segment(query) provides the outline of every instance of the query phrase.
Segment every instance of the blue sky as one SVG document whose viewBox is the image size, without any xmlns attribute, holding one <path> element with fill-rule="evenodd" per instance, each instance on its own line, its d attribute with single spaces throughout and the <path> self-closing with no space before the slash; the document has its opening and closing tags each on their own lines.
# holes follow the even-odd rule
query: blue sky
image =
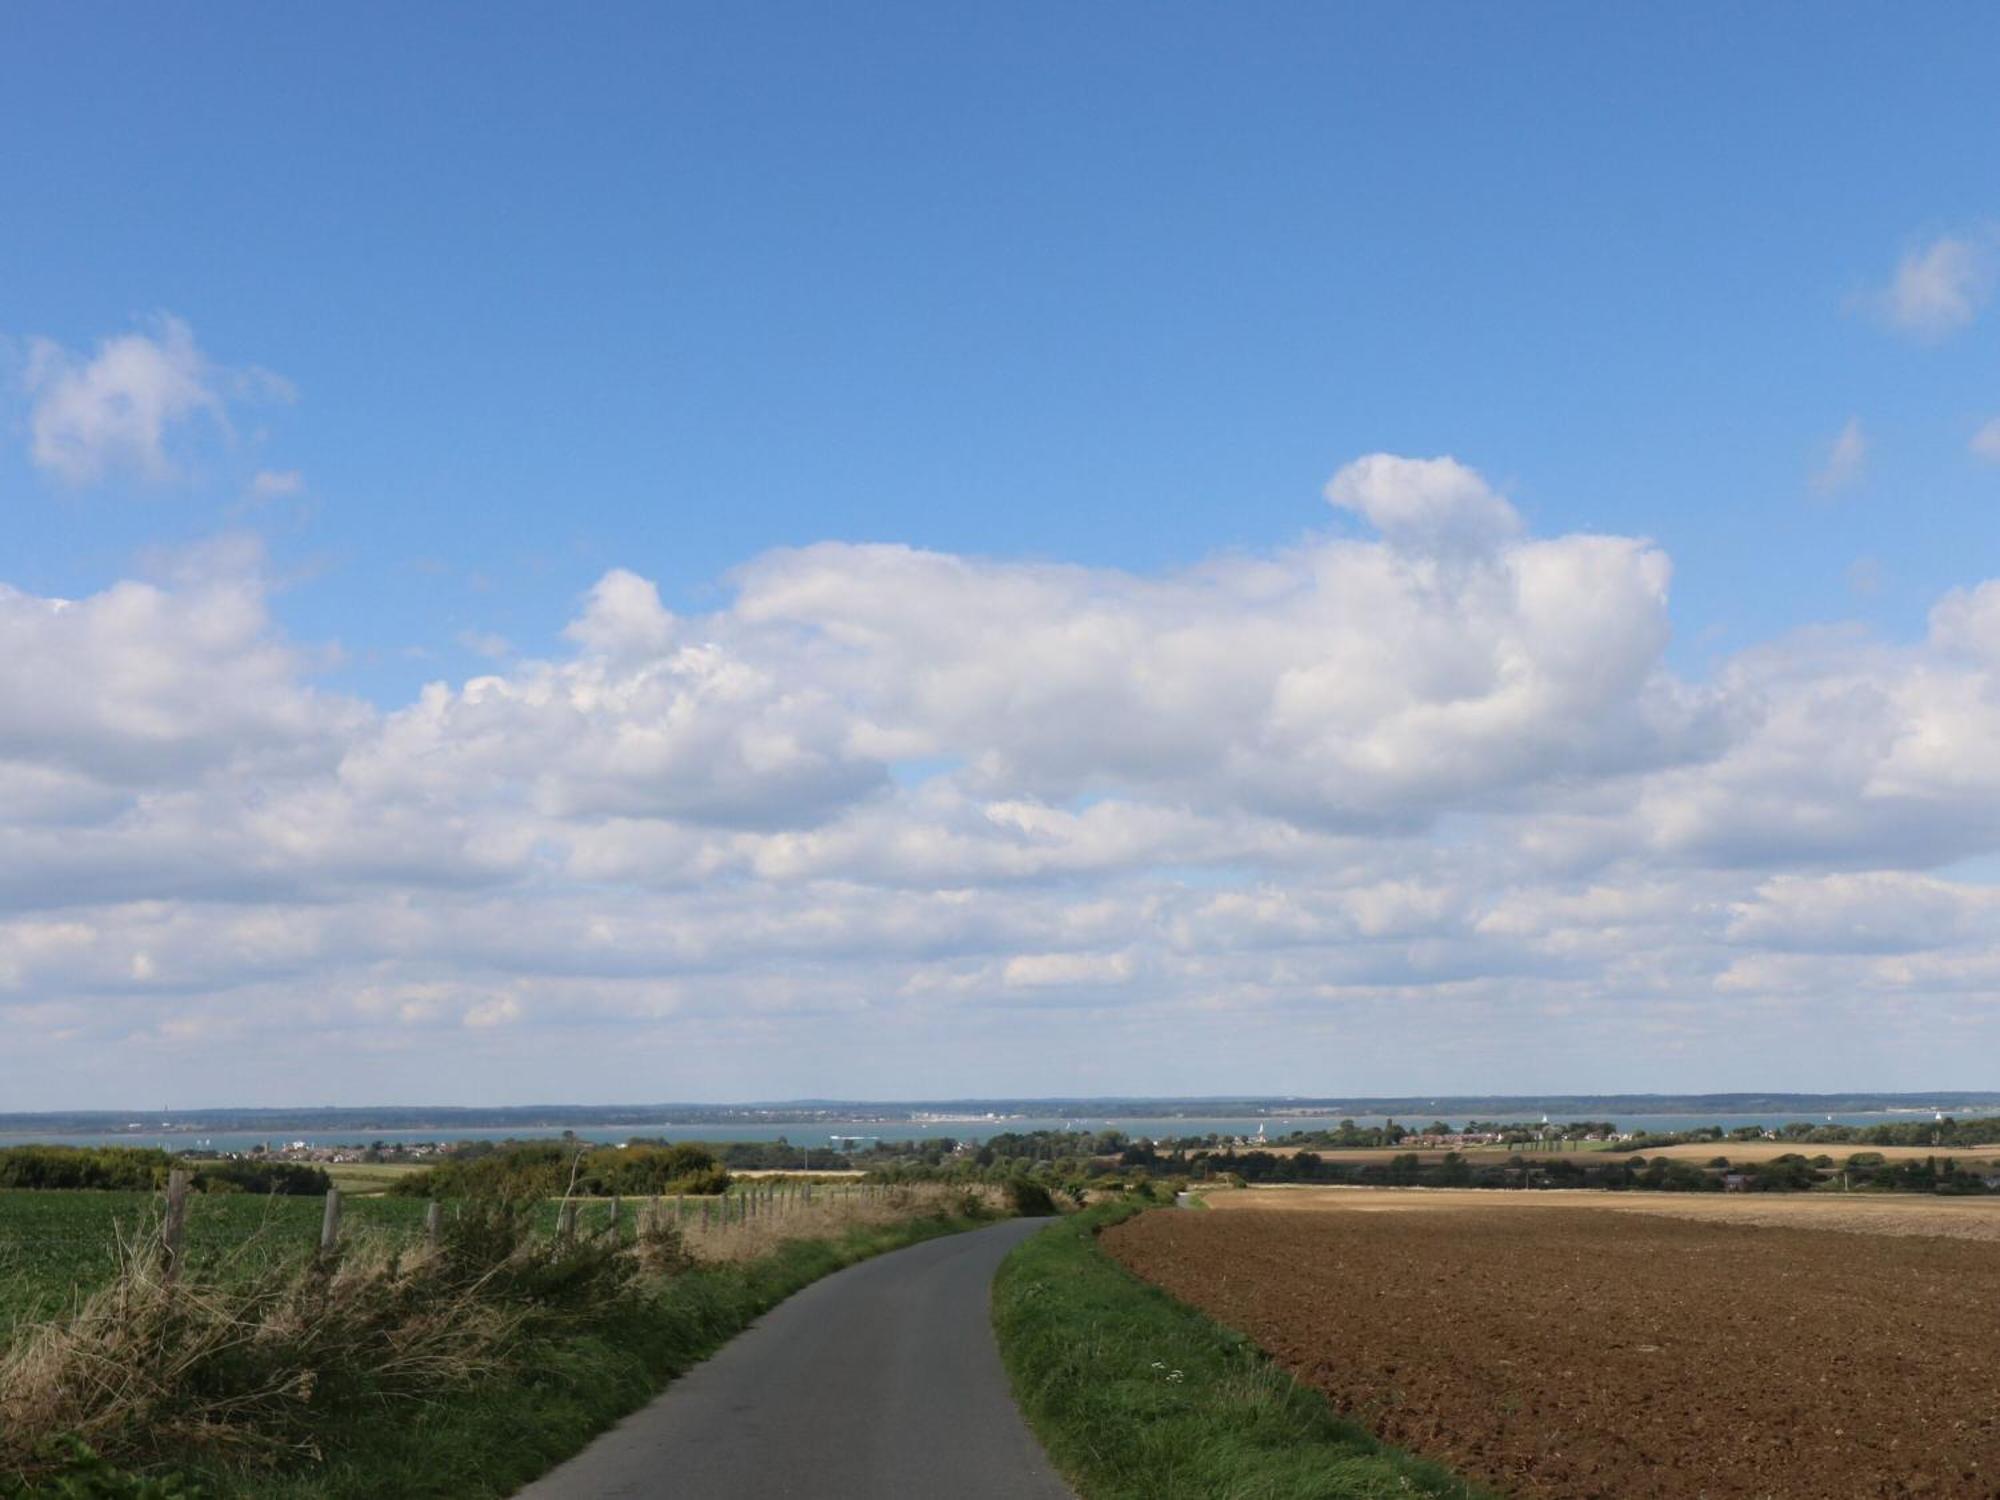
<svg viewBox="0 0 2000 1500">
<path fill-rule="evenodd" d="M 424 686 L 499 674 L 524 702 L 590 655 L 714 643 L 788 707 L 822 692 L 849 717 L 781 732 L 817 769 L 714 783 L 714 796 L 553 793 L 546 763 L 487 767 L 489 800 L 409 843 L 448 842 L 506 805 L 554 820 L 481 835 L 479 875 L 413 876 L 385 853 L 315 864 L 282 900 L 250 888 L 278 856 L 242 853 L 246 883 L 196 893 L 161 829 L 63 908 L 95 933 L 186 896 L 186 921 L 299 925 L 333 905 L 477 891 L 543 914 L 601 888 L 653 931 L 708 921 L 689 905 L 792 880 L 842 892 L 885 876 L 867 861 L 799 867 L 797 845 L 865 808 L 902 834 L 1003 803 L 1277 820 L 1306 837 L 1379 838 L 1296 863 L 1240 836 L 1005 878 L 1048 909 L 941 957 L 878 935 L 868 977 L 814 953 L 715 1021 L 736 1059 L 720 1076 L 633 1071 L 616 1094 L 843 1092 L 806 1050 L 755 1065 L 750 1014 L 941 984 L 971 1010 L 913 998 L 894 1024 L 930 1041 L 859 1079 L 875 1091 L 1030 1090 L 1043 1075 L 1026 1051 L 981 1068 L 963 1061 L 1011 961 L 1091 949 L 1105 975 L 1272 1018 L 1309 1003 L 1268 955 L 1240 974 L 1183 932 L 1077 938 L 1101 904 L 1327 882 L 1423 885 L 1467 836 L 1494 862 L 1448 902 L 1464 931 L 1410 936 L 1356 1004 L 1387 1005 L 1511 891 L 1688 888 L 1688 921 L 1770 895 L 1759 879 L 1945 879 L 1956 902 L 1992 854 L 1963 808 L 1982 729 L 1890 716 L 1881 743 L 1959 745 L 1968 766 L 1865 774 L 1825 806 L 1711 845 L 1690 831 L 1723 795 L 1644 779 L 1727 767 L 1747 723 L 1788 723 L 1772 682 L 1867 698 L 1931 672 L 1940 603 L 1995 573 L 2000 379 L 1991 8 L 1217 7 L 360 7 L 199 6 L 17 9 L 2 22 L 0 257 L 0 577 L 24 598 L 88 600 L 137 577 L 197 615 L 220 597 L 249 612 L 229 656 L 158 664 L 177 704 L 252 682 L 260 724 L 317 725 L 285 767 L 382 757 Z M 1436 470 L 1370 480 L 1329 510 L 1328 477 L 1370 453 L 1454 458 L 1536 538 L 1644 538 L 1671 572 L 1671 602 L 1638 624 L 1653 574 L 1632 572 L 1632 701 L 1587 703 L 1570 747 L 1516 734 L 1479 758 L 1527 768 L 1504 784 L 1444 772 L 1456 753 L 1392 735 L 1341 773 L 1365 781 L 1386 754 L 1440 777 L 1362 798 L 1341 777 L 1250 774 L 1226 809 L 1188 788 L 1299 741 L 1296 716 L 1199 755 L 1164 709 L 1193 693 L 1169 662 L 1122 728 L 1158 754 L 1014 743 L 958 701 L 908 711 L 883 674 L 990 681 L 985 658 L 884 659 L 830 684 L 824 651 L 935 635 L 962 601 L 858 553 L 807 584 L 772 549 L 883 542 L 962 559 L 970 591 L 1080 611 L 1057 635 L 1072 643 L 1109 617 L 1159 638 L 1190 608 L 1246 652 L 1243 613 L 1142 594 L 1224 555 L 1248 565 L 1339 546 L 1394 548 L 1401 483 L 1463 522 L 1472 491 Z M 416 939 L 357 977 L 305 942 L 289 964 L 184 974 L 179 995 L 242 993 L 207 1023 L 250 1060 L 290 1045 L 242 1018 L 317 995 L 359 1091 L 422 1092 L 348 1010 L 367 986 L 447 985 L 461 951 Z M 12 993 L 49 1027 L 47 1059 L 116 1035 L 129 1078 L 173 1043 L 132 989 L 17 956 Z M 1806 1062 L 1739 1080 L 1714 997 L 1734 953 L 1639 988 L 1708 1019 L 1669 1084 L 1967 1083 L 1915 1029 L 1891 1079 Z M 150 438 L 76 417 L 60 461 L 36 437 L 118 338 L 179 352 L 191 395 Z M 36 776 L 97 776 L 83 825 L 123 839 L 167 792 L 52 731 L 9 752 Z M 276 806 L 361 793 L 195 755 L 203 736 L 148 700 L 105 732 L 146 720 L 153 754 Z M 1608 1039 L 1542 1079 L 1527 1060 L 1344 1079 L 1330 1088 L 1596 1086 L 1618 1047 Z M 1212 1087 L 1167 1065 L 1047 1077 L 1048 1089 L 1305 1087 L 1273 1041 Z M 563 964 L 524 954 L 495 984 L 543 1044 L 650 1023 L 612 1004 L 587 1025 L 525 978 Z M 575 821 L 595 840 L 738 838 L 662 867 L 582 859 Z M 818 601 L 874 586 L 910 590 L 908 618 L 824 614 Z M 945 861 L 889 882 L 937 900 L 991 878 Z M 528 1063 L 495 1052 L 466 1088 L 518 1098 Z M 76 670 L 111 702 L 135 659 L 108 646 Z M 1647 833 L 1578 833 L 1584 823 L 1679 798 Z M 623 959 L 633 983 L 693 984 L 690 958 Z M 1472 946 L 1449 963 L 1494 986 L 1527 961 Z M 1105 571 L 1086 604 L 1043 596 L 1064 563 Z M 1139 1016 L 1036 981 L 1112 1035 Z M 1317 731 L 1358 747 L 1383 726 L 1346 705 Z M 1961 990 L 1984 915 L 1947 921 Z M 765 751 L 720 729 L 699 743 L 754 770 Z M 1835 837 L 1865 797 L 1917 798 Z M 642 738 L 695 712 L 676 700 L 626 728 Z M 652 584 L 672 629 L 604 579 Z M 1637 1003 L 1601 970 L 1585 1006 Z M 711 954 L 704 970 L 747 985 L 754 965 Z M 1953 1001 L 1955 1024 L 1985 1026 L 1987 999 Z M 416 811 L 349 811 L 377 834 Z M 638 778 L 704 777 L 679 759 Z M 1041 709 L 1089 715 L 1083 689 Z M 1169 950 L 1205 976 L 1160 977 Z M 1340 1046 L 1339 1000 L 1314 1010 Z"/>
<path fill-rule="evenodd" d="M 699 603 L 723 571 L 762 547 L 830 536 L 1147 567 L 1284 541 L 1319 523 L 1313 493 L 1355 451 L 1452 452 L 1503 478 L 1539 528 L 1597 527 L 1658 537 L 1677 560 L 1682 637 L 1860 616 L 1903 631 L 1993 541 L 1994 473 L 1967 457 L 1966 438 L 1997 400 L 1991 325 L 1941 348 L 1901 344 L 1849 307 L 1911 243 L 1991 214 L 1990 13 L 1933 10 L 1921 28 L 1883 8 L 1473 11 L 1030 8 L 946 15 L 928 7 L 607 10 L 589 24 L 520 8 L 326 13 L 222 6 L 16 15 L 5 111 L 11 232 L 0 244 L 4 325 L 80 346 L 160 309 L 186 318 L 217 357 L 271 366 L 300 387 L 257 457 L 309 475 L 316 513 L 273 543 L 318 577 L 283 606 L 309 632 L 385 655 L 475 629 L 543 639 L 603 564 L 642 562 L 673 599 Z M 224 520 L 212 489 L 64 497 L 13 509 L 19 577 L 47 588 L 87 588 L 163 537 L 201 535 Z M 1815 504 L 1805 478 L 1854 415 L 1872 436 L 1868 494 Z M 1879 560 L 1880 592 L 1856 599 L 1846 571 L 1862 555 Z M 383 693 L 411 686 L 411 670 L 386 662 L 356 681 Z M 33 476 L 10 467 L 8 492 L 35 496 Z"/>
</svg>

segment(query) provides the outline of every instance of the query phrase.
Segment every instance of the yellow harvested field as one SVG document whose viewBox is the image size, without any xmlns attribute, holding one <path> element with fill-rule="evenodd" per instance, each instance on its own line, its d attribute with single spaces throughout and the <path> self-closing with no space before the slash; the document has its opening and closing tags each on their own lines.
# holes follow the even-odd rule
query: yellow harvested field
<svg viewBox="0 0 2000 1500">
<path fill-rule="evenodd" d="M 334 1185 L 350 1197 L 383 1194 L 402 1177 L 426 1168 L 428 1163 L 342 1163 L 327 1166 L 326 1170 Z"/>
<path fill-rule="evenodd" d="M 1818 1229 L 1848 1233 L 2000 1241 L 2000 1196 L 1955 1198 L 1908 1194 L 1671 1193 L 1576 1190 L 1490 1190 L 1314 1186 L 1274 1186 L 1232 1190 L 1203 1190 L 1200 1195 L 1211 1210 L 1340 1213 L 1413 1213 L 1476 1209 L 1498 1213 L 1530 1213 L 1555 1209 L 1583 1209 L 1775 1228 Z"/>
<path fill-rule="evenodd" d="M 814 1168 L 809 1172 L 802 1170 L 772 1169 L 730 1169 L 730 1177 L 737 1179 L 763 1179 L 772 1178 L 787 1179 L 797 1182 L 857 1181 L 866 1176 L 864 1169 L 826 1169 Z"/>
<path fill-rule="evenodd" d="M 1800 1143 L 1777 1141 L 1749 1142 L 1700 1142 L 1683 1144 L 1635 1153 L 1647 1159 L 1662 1158 L 1706 1162 L 1718 1156 L 1727 1157 L 1732 1163 L 1766 1161 L 1791 1153 L 1813 1158 L 1824 1154 L 1838 1164 L 1853 1154 L 1876 1153 L 1891 1161 L 1931 1157 L 1956 1159 L 1960 1164 L 1981 1166 L 2000 1163 L 2000 1146 L 1949 1148 Z"/>
<path fill-rule="evenodd" d="M 1647 1160 L 1662 1158 L 1706 1162 L 1721 1155 L 1733 1162 L 1764 1162 L 1783 1155 L 1830 1156 L 1837 1164 L 1853 1154 L 1875 1152 L 1890 1160 L 1954 1157 L 1963 1165 L 2000 1167 L 2000 1145 L 1952 1148 L 1805 1143 L 1777 1141 L 1686 1143 L 1629 1153 Z M 1387 1162 L 1399 1155 L 1414 1154 L 1427 1163 L 1441 1161 L 1449 1152 L 1439 1147 L 1330 1147 L 1276 1145 L 1237 1149 L 1262 1150 L 1282 1158 L 1309 1151 L 1327 1161 L 1358 1164 Z M 1617 1159 L 1602 1143 L 1585 1143 L 1575 1150 L 1552 1151 L 1531 1146 L 1474 1146 L 1460 1149 L 1459 1154 L 1475 1162 L 1506 1158 L 1517 1153 L 1532 1160 L 1557 1157 L 1574 1160 L 1585 1154 L 1602 1154 Z"/>
</svg>

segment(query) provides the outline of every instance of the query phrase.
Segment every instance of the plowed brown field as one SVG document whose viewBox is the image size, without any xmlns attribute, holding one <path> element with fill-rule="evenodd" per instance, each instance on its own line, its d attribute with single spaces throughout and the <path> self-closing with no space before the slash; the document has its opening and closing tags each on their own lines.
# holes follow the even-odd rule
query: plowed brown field
<svg viewBox="0 0 2000 1500">
<path fill-rule="evenodd" d="M 1420 1213 L 1152 1212 L 1105 1232 L 1105 1246 L 1130 1268 L 1255 1340 L 1298 1376 L 1386 1438 L 1526 1500 L 1839 1500 L 1894 1496 L 2000 1498 L 2000 1261 L 1991 1242 L 1743 1225 L 1570 1208 L 1521 1213 L 1454 1207 Z"/>
</svg>

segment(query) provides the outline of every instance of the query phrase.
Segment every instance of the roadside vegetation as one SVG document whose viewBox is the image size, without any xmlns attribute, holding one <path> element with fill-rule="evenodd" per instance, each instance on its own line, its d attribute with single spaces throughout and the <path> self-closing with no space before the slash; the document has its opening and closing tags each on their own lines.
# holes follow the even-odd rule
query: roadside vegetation
<svg viewBox="0 0 2000 1500">
<path fill-rule="evenodd" d="M 780 1214 L 781 1195 L 768 1189 L 762 1208 L 690 1233 L 667 1212 L 586 1215 L 573 1235 L 549 1234 L 553 1204 L 539 1197 L 467 1197 L 447 1211 L 435 1249 L 386 1216 L 422 1216 L 425 1204 L 402 1197 L 371 1200 L 386 1222 L 362 1226 L 331 1255 L 313 1254 L 291 1224 L 259 1227 L 227 1254 L 187 1258 L 177 1281 L 164 1276 L 156 1222 L 117 1241 L 108 1272 L 52 1309 L 46 1296 L 0 1347 L 0 1496 L 321 1500 L 503 1496 L 568 1455 L 799 1287 L 855 1260 L 999 1216 L 1005 1196 L 937 1186 L 799 1196 Z M 83 1207 L 113 1195 L 47 1192 L 0 1200 Z M 222 1204 L 200 1202 L 189 1235 Z"/>
<path fill-rule="evenodd" d="M 1243 1336 L 1222 1327 L 1125 1271 L 1099 1249 L 1096 1233 L 1145 1209 L 1142 1200 L 1097 1205 L 1021 1243 L 1004 1262 L 994 1288 L 994 1322 L 1018 1400 L 1049 1454 L 1085 1500 L 1437 1500 L 1491 1500 L 1487 1495 L 1440 1467 L 1395 1451 L 1332 1412 L 1323 1397 L 1297 1384 Z"/>
<path fill-rule="evenodd" d="M 393 1196 L 425 1198 L 532 1198 L 573 1194 L 587 1197 L 720 1194 L 729 1188 L 731 1177 L 709 1148 L 695 1143 L 634 1143 L 624 1146 L 581 1146 L 570 1141 L 511 1142 L 499 1147 L 481 1142 L 478 1148 L 455 1152 L 436 1166 L 402 1175 L 386 1190 Z"/>
</svg>

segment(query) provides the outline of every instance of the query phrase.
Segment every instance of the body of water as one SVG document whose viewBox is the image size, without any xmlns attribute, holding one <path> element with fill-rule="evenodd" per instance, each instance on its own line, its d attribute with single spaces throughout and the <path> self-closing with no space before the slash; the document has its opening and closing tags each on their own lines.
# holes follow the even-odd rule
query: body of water
<svg viewBox="0 0 2000 1500">
<path fill-rule="evenodd" d="M 578 1139 L 615 1145 L 636 1137 L 677 1141 L 788 1141 L 793 1145 L 834 1150 L 875 1142 L 946 1138 L 980 1143 L 1000 1133 L 1046 1130 L 1118 1130 L 1136 1138 L 1218 1135 L 1255 1137 L 1260 1126 L 1272 1140 L 1292 1131 L 1335 1127 L 1339 1119 L 1315 1115 L 1283 1117 L 1008 1117 L 919 1121 L 908 1119 L 833 1124 L 705 1125 L 662 1124 L 572 1127 Z M 0 1134 L 0 1146 L 37 1143 L 155 1147 L 171 1150 L 245 1151 L 259 1145 L 280 1146 L 300 1141 L 315 1146 L 560 1138 L 564 1126 L 505 1128 L 277 1134 L 242 1131 L 205 1134 L 170 1128 L 39 1136 Z M 1611 1116 L 1620 1129 L 1663 1133 L 1718 1126 L 1726 1130 L 1747 1126 L 1773 1128 L 1797 1121 L 1863 1126 L 1928 1119 L 1928 1112 L 1876 1111 L 1815 1116 L 1791 1115 L 1662 1114 Z M 1538 1123 L 1543 1115 L 1491 1115 L 1505 1123 Z M 1432 1122 L 1431 1117 L 1398 1116 L 1403 1125 L 1419 1130 Z M 1384 1124 L 1388 1116 L 1352 1116 L 1363 1127 Z M 1962 1110 L 1955 1117 L 1972 1118 L 2000 1111 Z M 1587 1117 L 1549 1115 L 1552 1124 Z"/>
</svg>

